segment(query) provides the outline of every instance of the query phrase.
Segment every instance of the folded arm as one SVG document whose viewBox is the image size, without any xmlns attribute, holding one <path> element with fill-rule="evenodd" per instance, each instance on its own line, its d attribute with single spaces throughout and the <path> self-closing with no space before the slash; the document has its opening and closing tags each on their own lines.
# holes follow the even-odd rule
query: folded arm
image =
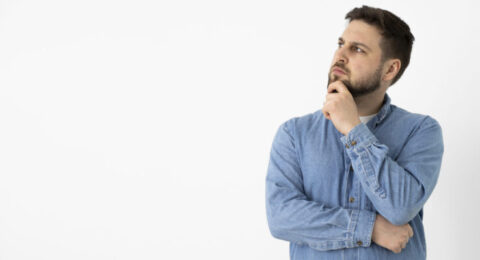
<svg viewBox="0 0 480 260">
<path fill-rule="evenodd" d="M 407 223 L 417 215 L 431 194 L 438 178 L 443 152 L 442 132 L 438 123 L 430 117 L 425 117 L 420 126 L 413 131 L 397 159 L 393 160 L 388 154 L 389 148 L 380 142 L 364 124 L 359 124 L 346 135 L 341 138 L 346 148 L 347 153 L 351 160 L 353 168 L 359 179 L 366 194 L 378 212 L 394 225 L 402 225 Z"/>
<path fill-rule="evenodd" d="M 371 237 L 376 215 L 373 211 L 348 209 L 340 207 L 328 207 L 322 203 L 310 200 L 305 194 L 303 187 L 303 178 L 295 148 L 295 142 L 288 128 L 290 120 L 279 128 L 272 146 L 266 181 L 266 201 L 267 217 L 271 233 L 274 237 L 292 242 L 308 244 L 312 248 L 319 250 L 329 250 L 362 246 L 367 248 L 371 243 Z"/>
</svg>

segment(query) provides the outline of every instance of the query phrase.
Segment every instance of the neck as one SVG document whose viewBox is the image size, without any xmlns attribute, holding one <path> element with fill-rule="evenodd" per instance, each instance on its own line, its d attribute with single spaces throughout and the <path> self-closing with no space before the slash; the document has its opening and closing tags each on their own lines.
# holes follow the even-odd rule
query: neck
<svg viewBox="0 0 480 260">
<path fill-rule="evenodd" d="M 357 97 L 354 98 L 354 99 L 356 103 L 359 116 L 366 116 L 378 113 L 382 106 L 385 94 L 386 91 L 380 91 L 378 92 L 376 91 L 369 94 L 363 96 Z"/>
</svg>

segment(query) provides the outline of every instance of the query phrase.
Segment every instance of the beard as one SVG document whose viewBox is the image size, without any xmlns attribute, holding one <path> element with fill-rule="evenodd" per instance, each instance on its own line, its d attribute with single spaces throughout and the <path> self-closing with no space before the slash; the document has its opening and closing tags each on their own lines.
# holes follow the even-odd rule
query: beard
<svg viewBox="0 0 480 260">
<path fill-rule="evenodd" d="M 350 80 L 340 80 L 347 88 L 353 97 L 358 97 L 366 95 L 375 91 L 380 88 L 381 70 L 381 66 L 379 66 L 372 76 L 364 80 L 358 82 L 353 85 Z M 329 75 L 328 79 L 328 83 L 327 88 L 333 82 L 339 80 L 339 76 L 333 74 L 333 80 Z M 349 71 L 341 64 L 335 64 L 334 66 L 341 68 L 349 74 Z"/>
</svg>

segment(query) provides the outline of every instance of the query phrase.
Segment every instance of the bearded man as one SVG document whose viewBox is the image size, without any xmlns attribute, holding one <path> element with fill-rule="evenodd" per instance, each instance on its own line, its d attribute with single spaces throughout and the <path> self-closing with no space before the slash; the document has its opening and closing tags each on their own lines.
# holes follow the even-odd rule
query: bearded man
<svg viewBox="0 0 480 260">
<path fill-rule="evenodd" d="M 406 23 L 390 11 L 364 6 L 350 11 L 346 16 L 349 22 L 338 43 L 328 76 L 328 92 L 322 109 L 307 115 L 290 119 L 280 126 L 273 141 L 266 179 L 266 200 L 267 218 L 272 236 L 290 242 L 290 259 L 390 259 L 426 259 L 426 244 L 422 220 L 424 204 L 432 193 L 438 178 L 443 154 L 443 142 L 441 128 L 436 120 L 429 116 L 409 112 L 392 104 L 390 98 L 386 93 L 387 89 L 399 79 L 409 63 L 414 37 Z"/>
</svg>

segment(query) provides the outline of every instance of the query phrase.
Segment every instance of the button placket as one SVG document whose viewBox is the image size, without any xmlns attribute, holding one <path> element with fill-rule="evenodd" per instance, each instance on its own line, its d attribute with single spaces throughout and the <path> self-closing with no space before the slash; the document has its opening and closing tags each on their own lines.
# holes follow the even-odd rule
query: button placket
<svg viewBox="0 0 480 260">
<path fill-rule="evenodd" d="M 348 196 L 347 203 L 351 205 L 351 207 L 356 208 L 358 209 L 360 205 L 359 202 L 358 198 L 359 194 L 359 188 L 360 184 L 357 177 L 355 176 L 356 175 L 351 173 L 353 172 L 351 164 L 349 168 L 350 172 L 348 173 L 352 174 L 352 183 L 351 189 L 348 194 Z"/>
<path fill-rule="evenodd" d="M 354 196 L 350 196 L 349 201 L 349 203 L 353 203 L 355 202 L 355 198 Z M 354 166 L 350 165 L 349 170 L 351 172 L 353 172 L 353 167 Z M 352 185 L 353 187 L 357 187 L 354 185 L 355 181 L 355 176 L 353 179 L 354 183 Z M 356 189 L 354 188 L 353 192 L 355 192 Z"/>
</svg>

